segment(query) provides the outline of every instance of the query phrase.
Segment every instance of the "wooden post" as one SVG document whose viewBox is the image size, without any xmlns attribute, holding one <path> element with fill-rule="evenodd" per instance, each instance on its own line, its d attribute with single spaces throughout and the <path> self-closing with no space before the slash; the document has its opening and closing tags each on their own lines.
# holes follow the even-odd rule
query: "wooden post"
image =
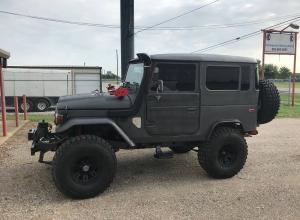
<svg viewBox="0 0 300 220">
<path fill-rule="evenodd" d="M 7 126 L 6 109 L 5 95 L 4 90 L 4 83 L 2 67 L 2 62 L 0 62 L 0 82 L 1 98 L 1 103 L 2 119 L 2 124 L 3 136 L 7 136 Z"/>
<path fill-rule="evenodd" d="M 23 106 L 24 116 L 24 120 L 27 120 L 27 108 L 26 95 L 23 95 Z"/>
<path fill-rule="evenodd" d="M 293 71 L 293 75 L 292 79 L 293 77 L 292 93 L 292 106 L 294 106 L 295 102 L 295 89 L 296 73 L 296 61 L 297 55 L 296 57 L 297 53 L 297 34 L 299 33 L 295 33 L 295 49 L 294 60 Z"/>
<path fill-rule="evenodd" d="M 18 97 L 16 96 L 14 96 L 14 105 L 15 113 L 16 127 L 20 126 L 19 125 L 19 117 L 18 102 Z"/>
<path fill-rule="evenodd" d="M 265 59 L 265 46 L 266 34 L 266 30 L 263 30 L 263 43 L 262 58 L 262 66 L 260 78 L 262 80 L 264 79 L 264 75 Z"/>
</svg>

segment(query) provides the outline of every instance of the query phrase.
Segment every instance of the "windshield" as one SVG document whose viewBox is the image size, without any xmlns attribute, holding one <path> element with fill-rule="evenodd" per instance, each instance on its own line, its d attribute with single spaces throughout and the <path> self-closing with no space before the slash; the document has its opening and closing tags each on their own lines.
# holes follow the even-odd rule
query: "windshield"
<svg viewBox="0 0 300 220">
<path fill-rule="evenodd" d="M 136 64 L 131 64 L 129 65 L 125 81 L 125 85 L 126 84 L 130 86 L 139 86 L 141 83 L 143 77 L 144 69 L 144 64 L 142 63 L 134 63 Z"/>
</svg>

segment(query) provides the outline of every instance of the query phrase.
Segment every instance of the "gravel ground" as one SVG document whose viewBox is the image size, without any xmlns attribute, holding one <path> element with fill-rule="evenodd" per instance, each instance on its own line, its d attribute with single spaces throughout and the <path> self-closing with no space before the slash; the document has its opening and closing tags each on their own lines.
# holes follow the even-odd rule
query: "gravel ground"
<svg viewBox="0 0 300 220">
<path fill-rule="evenodd" d="M 300 219 L 300 137 L 299 133 L 300 119 L 278 119 L 269 124 L 260 127 L 258 136 L 247 139 L 249 146 L 249 156 L 245 167 L 237 176 L 226 180 L 216 180 L 209 178 L 199 166 L 194 151 L 184 155 L 175 155 L 174 159 L 164 160 L 157 160 L 153 158 L 153 150 L 120 151 L 117 155 L 118 161 L 118 168 L 117 175 L 111 187 L 98 197 L 86 200 L 70 200 L 57 191 L 51 179 L 51 167 L 37 162 L 37 156 L 31 157 L 29 153 L 30 143 L 26 139 L 26 131 L 35 124 L 28 124 L 22 129 L 1 148 L 2 152 L 0 159 L 0 219 Z"/>
</svg>

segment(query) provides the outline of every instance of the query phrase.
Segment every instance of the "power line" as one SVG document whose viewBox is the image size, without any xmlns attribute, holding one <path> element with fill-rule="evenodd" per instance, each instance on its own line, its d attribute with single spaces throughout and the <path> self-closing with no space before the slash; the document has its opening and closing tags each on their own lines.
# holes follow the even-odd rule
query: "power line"
<svg viewBox="0 0 300 220">
<path fill-rule="evenodd" d="M 220 24 L 212 24 L 197 26 L 186 26 L 180 27 L 176 26 L 172 27 L 157 27 L 150 30 L 196 30 L 208 28 L 209 29 L 229 28 L 246 26 L 255 25 L 264 23 L 268 21 L 275 21 L 285 19 L 296 16 L 299 16 L 300 14 L 299 13 L 297 14 L 281 16 L 273 18 L 269 18 L 256 20 L 252 20 L 243 22 L 236 23 Z"/>
<path fill-rule="evenodd" d="M 21 17 L 25 17 L 33 19 L 49 21 L 53 22 L 62 23 L 77 25 L 88 26 L 104 27 L 107 28 L 120 28 L 120 26 L 114 25 L 99 24 L 95 23 L 82 22 L 74 21 L 63 20 L 59 19 L 43 17 L 30 15 L 23 14 L 12 12 L 4 11 L 0 10 L 0 13 L 12 15 Z"/>
<path fill-rule="evenodd" d="M 198 30 L 207 28 L 210 29 L 229 28 L 246 26 L 264 23 L 266 21 L 270 21 L 279 20 L 293 16 L 299 15 L 299 13 L 297 14 L 293 14 L 285 15 L 273 18 L 254 20 L 236 23 L 220 24 L 214 24 L 195 26 L 180 26 L 160 27 L 138 26 L 135 27 L 135 29 L 139 29 L 142 31 L 156 30 L 160 31 L 165 30 L 175 31 L 190 30 Z M 121 27 L 118 25 L 109 24 L 93 23 L 86 22 L 72 21 L 45 17 L 30 15 L 17 13 L 13 12 L 5 11 L 0 10 L 0 13 L 5 14 L 13 15 L 14 16 L 25 17 L 30 19 L 43 20 L 45 21 L 61 23 L 74 25 L 87 26 L 115 29 L 119 29 Z M 198 7 L 197 10 L 199 9 Z M 195 10 L 197 9 L 192 9 Z"/>
<path fill-rule="evenodd" d="M 192 13 L 203 8 L 215 3 L 219 1 L 220 0 L 215 0 L 215 1 L 208 3 L 196 8 L 186 12 L 178 15 L 176 16 L 163 21 L 156 24 L 140 30 L 134 33 L 134 35 L 135 35 L 142 32 L 146 30 L 148 30 L 155 27 L 160 25 L 174 20 L 184 16 L 188 14 Z"/>
<path fill-rule="evenodd" d="M 219 47 L 227 46 L 227 45 L 239 42 L 242 40 L 243 40 L 256 36 L 260 34 L 260 32 L 256 33 L 254 33 L 250 35 L 243 37 L 239 37 L 222 43 L 212 46 L 208 47 L 198 51 L 194 51 L 191 53 L 195 53 L 199 52 L 202 53 L 207 51 L 215 49 Z"/>
<path fill-rule="evenodd" d="M 210 50 L 223 46 L 234 43 L 253 37 L 260 34 L 261 32 L 261 30 L 256 30 L 258 31 L 251 32 L 247 34 L 245 34 L 241 36 L 228 40 L 217 44 L 209 46 L 205 48 L 197 50 L 190 52 L 193 53 L 204 52 Z M 281 26 L 289 22 L 296 21 L 300 20 L 300 16 L 297 16 L 297 17 L 284 21 L 268 27 L 267 27 L 263 29 L 268 29 Z"/>
</svg>

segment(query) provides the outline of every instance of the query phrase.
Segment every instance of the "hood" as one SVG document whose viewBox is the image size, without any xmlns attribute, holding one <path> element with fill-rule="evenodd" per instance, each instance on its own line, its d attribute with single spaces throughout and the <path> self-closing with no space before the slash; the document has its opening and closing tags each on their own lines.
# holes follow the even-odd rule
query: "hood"
<svg viewBox="0 0 300 220">
<path fill-rule="evenodd" d="M 117 97 L 108 93 L 100 93 L 96 94 L 90 93 L 92 94 L 83 94 L 68 96 L 61 96 L 57 104 L 57 109 L 66 109 L 70 110 L 83 109 L 89 110 L 90 109 L 123 109 L 130 108 L 132 104 L 131 97 L 127 96 L 120 98 Z"/>
</svg>

